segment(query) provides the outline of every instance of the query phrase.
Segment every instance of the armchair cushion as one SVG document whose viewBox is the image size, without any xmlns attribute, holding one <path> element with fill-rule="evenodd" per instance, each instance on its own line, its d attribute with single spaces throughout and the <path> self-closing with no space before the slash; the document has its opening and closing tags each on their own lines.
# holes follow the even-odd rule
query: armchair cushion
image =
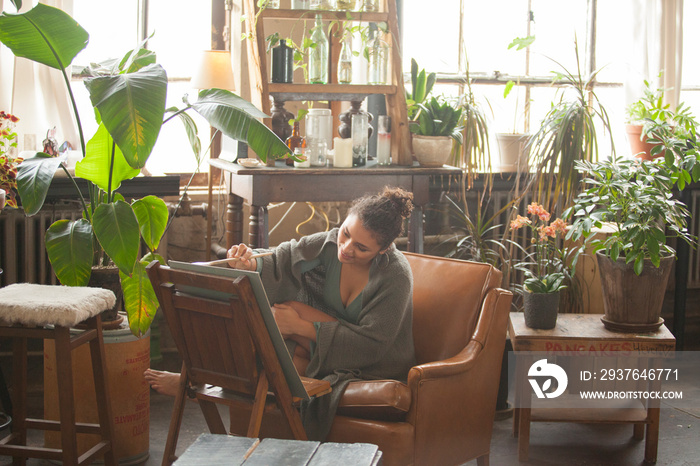
<svg viewBox="0 0 700 466">
<path fill-rule="evenodd" d="M 370 381 L 354 381 L 348 384 L 336 412 L 340 415 L 358 418 L 391 421 L 404 421 L 411 404 L 411 391 L 405 383 L 393 380 L 374 380 Z"/>
</svg>

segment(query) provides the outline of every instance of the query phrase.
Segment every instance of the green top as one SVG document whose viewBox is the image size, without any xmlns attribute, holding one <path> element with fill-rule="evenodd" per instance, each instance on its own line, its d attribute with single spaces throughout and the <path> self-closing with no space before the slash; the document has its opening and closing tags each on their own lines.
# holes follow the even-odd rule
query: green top
<svg viewBox="0 0 700 466">
<path fill-rule="evenodd" d="M 326 247 L 318 257 L 310 261 L 302 261 L 301 266 L 301 272 L 304 273 L 320 265 L 325 266 L 326 270 L 326 277 L 323 289 L 323 298 L 327 306 L 331 307 L 336 312 L 337 317 L 354 324 L 358 323 L 359 317 L 362 307 L 362 292 L 346 307 L 343 304 L 340 294 L 340 281 L 342 264 L 337 257 L 337 247 Z"/>
</svg>

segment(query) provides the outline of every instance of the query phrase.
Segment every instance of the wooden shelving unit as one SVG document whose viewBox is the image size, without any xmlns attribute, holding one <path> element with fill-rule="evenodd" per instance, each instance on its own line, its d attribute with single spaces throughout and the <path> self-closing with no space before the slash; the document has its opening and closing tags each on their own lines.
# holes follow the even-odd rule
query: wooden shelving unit
<svg viewBox="0 0 700 466">
<path fill-rule="evenodd" d="M 335 122 L 339 113 L 341 101 L 362 101 L 369 95 L 385 95 L 387 111 L 392 121 L 392 137 L 391 150 L 393 163 L 400 165 L 412 165 L 412 158 L 402 73 L 400 47 L 398 43 L 398 23 L 395 0 L 385 0 L 382 11 L 377 13 L 361 12 L 273 9 L 264 9 L 259 15 L 255 0 L 244 0 L 244 10 L 246 17 L 247 29 L 254 32 L 248 42 L 248 59 L 252 101 L 267 114 L 271 114 L 272 106 L 271 97 L 279 104 L 288 101 L 330 101 Z M 329 70 L 330 83 L 325 85 L 300 83 L 284 84 L 271 83 L 266 64 L 265 19 L 314 20 L 316 14 L 320 14 L 324 21 L 337 21 L 386 22 L 389 28 L 391 80 L 390 85 L 338 84 L 336 68 L 340 47 L 338 39 L 332 35 L 328 38 L 330 43 Z M 272 128 L 271 118 L 263 120 Z M 256 15 L 258 19 L 255 25 Z"/>
</svg>

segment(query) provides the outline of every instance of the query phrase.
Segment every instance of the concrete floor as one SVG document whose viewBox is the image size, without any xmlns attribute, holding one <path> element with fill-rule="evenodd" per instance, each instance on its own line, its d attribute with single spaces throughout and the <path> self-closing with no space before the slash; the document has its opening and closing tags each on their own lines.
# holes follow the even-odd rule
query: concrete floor
<svg viewBox="0 0 700 466">
<path fill-rule="evenodd" d="M 589 466 L 594 465 L 612 465 L 631 466 L 643 464 L 644 442 L 632 439 L 632 428 L 628 425 L 611 425 L 536 423 L 531 426 L 530 457 L 528 463 L 519 463 L 517 456 L 517 439 L 512 436 L 512 418 L 495 421 L 491 452 L 491 465 L 516 465 L 520 464 Z M 658 460 L 657 465 L 678 466 L 699 464 L 700 452 L 700 409 L 678 409 L 666 404 L 661 413 L 661 421 Z M 148 458 L 140 464 L 147 466 L 155 466 L 161 463 L 172 407 L 173 399 L 151 391 L 150 406 L 150 433 Z M 177 451 L 180 455 L 200 434 L 207 431 L 203 417 L 196 403 L 187 403 Z M 42 407 L 42 362 L 40 357 L 30 358 L 31 368 L 29 398 L 33 415 L 40 415 Z M 165 355 L 162 361 L 153 365 L 168 370 L 175 370 L 179 367 L 178 354 L 171 353 Z M 700 382 L 696 379 L 687 387 L 683 387 L 684 395 L 700 401 Z M 9 374 L 8 358 L 1 359 L 4 374 Z M 31 459 L 27 464 L 41 466 L 49 463 Z M 0 465 L 12 464 L 9 458 L 0 457 Z M 226 423 L 227 412 L 221 411 Z M 41 441 L 40 433 L 36 440 Z M 469 465 L 477 464 L 474 460 Z"/>
</svg>

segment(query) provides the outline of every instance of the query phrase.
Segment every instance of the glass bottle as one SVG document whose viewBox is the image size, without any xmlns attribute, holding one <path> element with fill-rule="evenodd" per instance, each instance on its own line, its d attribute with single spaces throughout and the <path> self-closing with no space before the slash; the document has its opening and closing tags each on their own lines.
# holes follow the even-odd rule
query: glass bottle
<svg viewBox="0 0 700 466">
<path fill-rule="evenodd" d="M 266 4 L 266 8 L 275 9 L 279 9 L 280 7 L 280 0 L 268 0 Z"/>
<path fill-rule="evenodd" d="M 271 81 L 274 83 L 293 83 L 293 70 L 294 66 L 293 57 L 293 49 L 286 45 L 286 40 L 282 39 L 277 46 L 272 48 L 271 73 Z"/>
<path fill-rule="evenodd" d="M 352 81 L 352 36 L 347 34 L 342 43 L 338 64 L 338 82 L 342 84 L 350 84 Z"/>
<path fill-rule="evenodd" d="M 316 17 L 314 29 L 311 37 L 314 47 L 309 47 L 308 53 L 309 55 L 308 68 L 308 82 L 314 84 L 328 84 L 328 56 L 329 46 L 328 39 L 323 29 L 323 25 L 320 14 L 317 14 Z"/>
<path fill-rule="evenodd" d="M 310 5 L 309 0 L 292 0 L 291 5 L 292 5 L 292 9 L 306 9 L 304 10 L 310 9 Z"/>
<path fill-rule="evenodd" d="M 368 84 L 387 84 L 388 76 L 388 48 L 386 44 L 382 39 L 382 33 L 378 29 L 374 29 L 370 37 L 368 45 Z"/>
<path fill-rule="evenodd" d="M 285 141 L 287 146 L 292 152 L 293 154 L 297 153 L 296 149 L 300 149 L 299 153 L 303 155 L 307 146 L 306 140 L 300 133 L 300 123 L 296 120 L 293 125 L 292 135 Z M 290 157 L 286 157 L 286 165 L 290 166 L 294 166 L 294 160 Z"/>
</svg>

